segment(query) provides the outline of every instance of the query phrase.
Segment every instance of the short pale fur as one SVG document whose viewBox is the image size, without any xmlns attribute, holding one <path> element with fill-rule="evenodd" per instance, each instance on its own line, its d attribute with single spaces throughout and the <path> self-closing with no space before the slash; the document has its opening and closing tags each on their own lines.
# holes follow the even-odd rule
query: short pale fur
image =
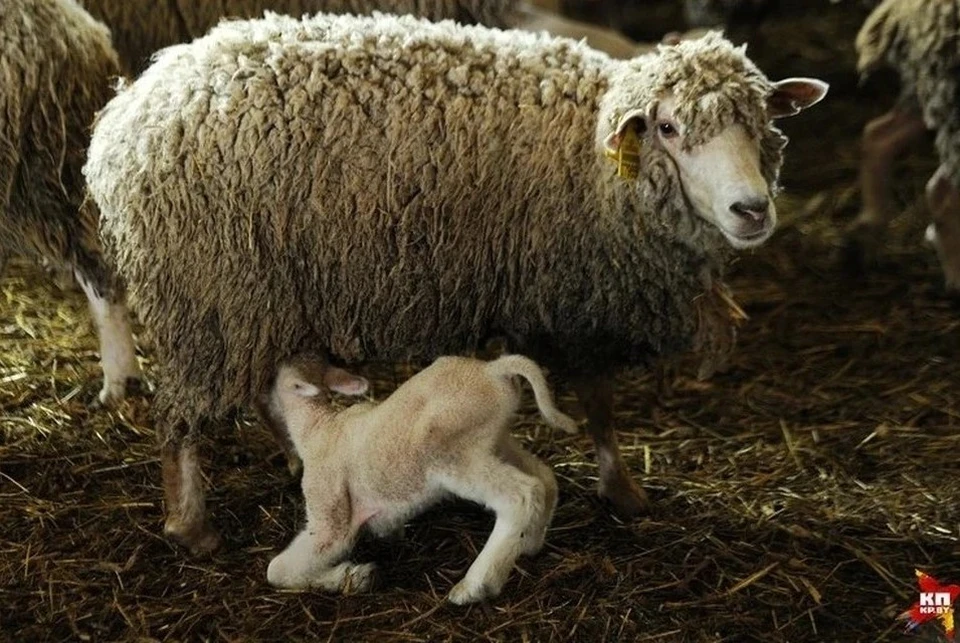
<svg viewBox="0 0 960 643">
<path fill-rule="evenodd" d="M 363 394 L 367 382 L 312 357 L 299 357 L 281 367 L 270 400 L 271 412 L 286 426 L 303 461 L 302 486 L 306 504 L 307 525 L 286 550 L 271 561 L 267 578 L 272 585 L 288 588 L 316 587 L 330 591 L 365 590 L 371 579 L 372 565 L 358 565 L 346 560 L 359 531 L 363 526 L 379 536 L 398 532 L 406 521 L 446 496 L 458 496 L 481 504 L 496 513 L 496 523 L 489 539 L 462 581 L 451 590 L 450 601 L 463 604 L 498 595 L 518 555 L 540 551 L 557 501 L 557 485 L 551 469 L 521 447 L 508 430 L 520 403 L 519 375 L 532 385 L 539 410 L 550 425 L 571 433 L 577 432 L 577 423 L 556 409 L 540 368 L 523 356 L 511 355 L 489 362 L 459 357 L 442 357 L 410 379 L 380 404 L 362 403 L 336 413 L 329 404 L 329 389 L 348 394 Z"/>
</svg>

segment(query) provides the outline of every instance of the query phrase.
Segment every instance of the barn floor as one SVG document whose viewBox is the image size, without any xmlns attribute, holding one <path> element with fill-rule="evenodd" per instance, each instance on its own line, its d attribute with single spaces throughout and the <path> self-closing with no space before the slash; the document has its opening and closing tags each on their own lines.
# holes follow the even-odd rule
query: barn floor
<svg viewBox="0 0 960 643">
<path fill-rule="evenodd" d="M 456 609 L 442 600 L 485 542 L 492 519 L 469 504 L 446 504 L 410 524 L 403 542 L 363 543 L 357 556 L 380 564 L 380 587 L 372 594 L 345 597 L 272 591 L 265 583 L 266 564 L 296 533 L 303 508 L 275 446 L 257 422 L 241 420 L 212 436 L 206 452 L 212 510 L 227 544 L 213 559 L 191 559 L 162 538 L 160 474 L 147 398 L 134 398 L 113 411 L 92 408 L 99 384 L 95 339 L 81 294 L 56 289 L 38 269 L 16 263 L 0 282 L 0 641 L 208 640 L 735 641 L 906 641 L 896 616 L 918 598 L 913 569 L 922 568 L 944 581 L 960 582 L 960 316 L 955 304 L 943 297 L 937 260 L 919 241 L 926 217 L 920 195 L 933 165 L 929 148 L 905 162 L 897 187 L 907 213 L 896 222 L 877 270 L 853 279 L 836 268 L 839 230 L 857 212 L 857 137 L 865 120 L 890 104 L 894 92 L 886 78 L 857 89 L 850 41 L 863 12 L 858 4 L 822 1 L 816 11 L 775 13 L 751 35 L 751 50 L 771 76 L 820 75 L 834 84 L 826 103 L 784 125 L 791 139 L 780 207 L 783 225 L 767 247 L 740 257 L 731 284 L 748 315 L 731 369 L 702 384 L 685 363 L 660 382 L 650 373 L 628 373 L 619 384 L 620 436 L 630 465 L 657 502 L 651 517 L 626 524 L 614 519 L 594 495 L 595 462 L 588 438 L 552 435 L 527 408 L 516 431 L 531 449 L 553 464 L 561 485 L 561 502 L 543 554 L 520 562 L 501 597 L 483 606 Z M 378 398 L 396 385 L 393 370 L 373 372 Z M 939 640 L 940 624 L 928 624 L 908 640 Z M 561 390 L 561 401 L 572 409 L 571 395 Z"/>
</svg>

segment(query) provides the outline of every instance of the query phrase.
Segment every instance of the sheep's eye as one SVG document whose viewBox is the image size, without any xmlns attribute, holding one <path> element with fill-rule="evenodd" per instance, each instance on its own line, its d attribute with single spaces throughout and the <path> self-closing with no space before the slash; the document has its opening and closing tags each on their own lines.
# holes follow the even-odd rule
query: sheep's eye
<svg viewBox="0 0 960 643">
<path fill-rule="evenodd" d="M 667 122 L 663 122 L 658 124 L 658 128 L 661 135 L 666 138 L 672 138 L 678 135 L 678 132 L 675 127 L 671 124 Z"/>
</svg>

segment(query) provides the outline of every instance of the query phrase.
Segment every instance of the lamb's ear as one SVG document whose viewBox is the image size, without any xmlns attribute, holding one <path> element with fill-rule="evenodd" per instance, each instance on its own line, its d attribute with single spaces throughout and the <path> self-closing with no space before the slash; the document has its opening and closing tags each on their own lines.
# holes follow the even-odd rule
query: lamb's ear
<svg viewBox="0 0 960 643">
<path fill-rule="evenodd" d="M 324 374 L 324 384 L 331 390 L 349 396 L 360 396 L 365 394 L 369 388 L 369 384 L 368 380 L 362 377 L 354 375 L 341 368 L 331 366 L 327 368 Z"/>
<path fill-rule="evenodd" d="M 604 139 L 604 155 L 617 164 L 617 175 L 626 179 L 635 179 L 638 174 L 641 141 L 647 129 L 647 114 L 640 110 L 632 110 L 623 116 L 615 130 Z"/>
<path fill-rule="evenodd" d="M 293 391 L 298 395 L 302 397 L 316 397 L 320 392 L 320 388 L 301 379 L 297 379 L 292 384 Z"/>
<path fill-rule="evenodd" d="M 771 118 L 781 118 L 795 115 L 823 99 L 827 93 L 829 85 L 821 80 L 810 78 L 789 78 L 774 83 L 773 90 L 768 98 L 768 111 Z"/>
</svg>

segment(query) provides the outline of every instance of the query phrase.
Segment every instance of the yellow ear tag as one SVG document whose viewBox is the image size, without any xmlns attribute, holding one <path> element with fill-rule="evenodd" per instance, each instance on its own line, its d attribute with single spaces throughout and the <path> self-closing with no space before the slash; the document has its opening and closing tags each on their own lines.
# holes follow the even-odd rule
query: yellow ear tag
<svg viewBox="0 0 960 643">
<path fill-rule="evenodd" d="M 617 162 L 617 176 L 624 179 L 636 179 L 639 175 L 640 153 L 643 141 L 637 135 L 635 124 L 628 123 L 620 137 L 619 145 L 616 150 L 606 150 L 607 157 Z"/>
</svg>

